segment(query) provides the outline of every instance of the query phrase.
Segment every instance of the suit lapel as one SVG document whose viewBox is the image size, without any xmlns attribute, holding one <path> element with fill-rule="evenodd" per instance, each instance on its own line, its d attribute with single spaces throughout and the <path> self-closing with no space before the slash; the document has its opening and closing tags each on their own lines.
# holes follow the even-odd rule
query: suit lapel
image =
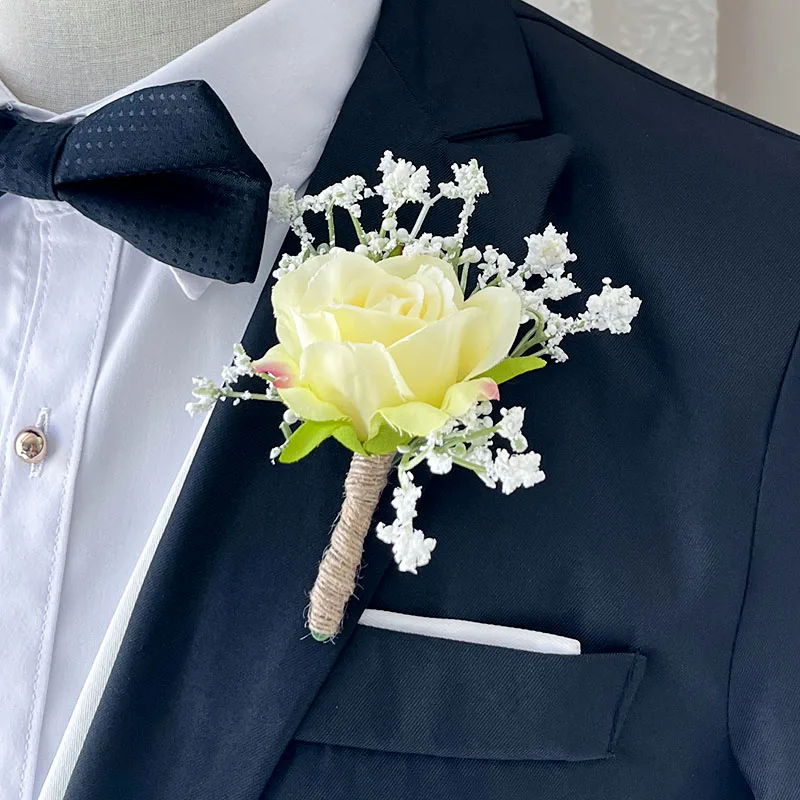
<svg viewBox="0 0 800 800">
<path fill-rule="evenodd" d="M 276 441 L 281 409 L 271 404 L 245 403 L 235 408 L 226 403 L 215 410 L 173 514 L 156 553 L 66 793 L 67 800 L 168 797 L 172 800 L 254 800 L 261 796 L 275 766 L 342 649 L 389 562 L 389 548 L 369 535 L 358 597 L 351 602 L 344 632 L 331 646 L 307 638 L 303 623 L 307 594 L 340 503 L 348 456 L 341 448 L 328 445 L 295 466 L 271 466 L 267 455 Z M 540 225 L 549 193 L 562 171 L 570 145 L 564 137 L 545 134 L 530 63 L 515 18 L 501 0 L 385 0 L 380 22 L 359 76 L 350 91 L 309 189 L 313 191 L 354 172 L 372 177 L 383 149 L 431 168 L 433 181 L 448 180 L 450 163 L 476 157 L 485 167 L 493 194 L 481 202 L 473 229 L 475 242 L 496 244 L 519 254 L 522 236 Z M 269 290 L 263 293 L 243 339 L 248 352 L 259 355 L 275 342 Z M 448 210 L 430 219 L 430 225 L 452 228 Z M 391 516 L 386 492 L 379 512 L 385 520 Z"/>
</svg>

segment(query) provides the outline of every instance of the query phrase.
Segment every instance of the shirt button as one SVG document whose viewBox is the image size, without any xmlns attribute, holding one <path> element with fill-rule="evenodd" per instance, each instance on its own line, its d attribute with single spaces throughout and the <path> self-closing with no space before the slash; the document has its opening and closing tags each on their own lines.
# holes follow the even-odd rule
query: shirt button
<svg viewBox="0 0 800 800">
<path fill-rule="evenodd" d="M 28 427 L 21 430 L 17 435 L 15 441 L 15 453 L 22 461 L 28 464 L 38 464 L 44 460 L 46 453 L 46 439 L 44 433 L 39 429 L 35 427 Z"/>
</svg>

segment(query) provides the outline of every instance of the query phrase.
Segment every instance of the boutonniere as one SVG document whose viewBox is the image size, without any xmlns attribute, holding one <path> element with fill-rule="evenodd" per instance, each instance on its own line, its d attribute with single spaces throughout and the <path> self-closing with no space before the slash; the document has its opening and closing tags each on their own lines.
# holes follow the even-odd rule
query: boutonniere
<svg viewBox="0 0 800 800">
<path fill-rule="evenodd" d="M 310 595 L 307 624 L 315 640 L 330 640 L 340 629 L 347 602 L 354 590 L 364 542 L 392 469 L 397 473 L 393 496 L 394 520 L 377 522 L 376 535 L 390 546 L 399 570 L 414 573 L 430 561 L 436 542 L 417 527 L 417 504 L 422 491 L 413 474 L 421 466 L 440 476 L 456 467 L 470 470 L 488 487 L 508 494 L 544 481 L 540 455 L 531 449 L 523 433 L 524 407 L 494 409 L 503 382 L 568 358 L 561 344 L 568 335 L 590 331 L 628 333 L 641 304 L 628 287 L 614 288 L 609 277 L 578 316 L 562 316 L 550 305 L 581 291 L 566 266 L 577 259 L 567 246 L 567 235 L 550 226 L 525 238 L 528 254 L 519 265 L 491 245 L 466 247 L 469 221 L 479 196 L 489 191 L 478 162 L 453 166 L 454 178 L 431 193 L 428 171 L 386 152 L 379 165 L 380 182 L 371 188 L 361 176 L 351 176 L 316 195 L 298 198 L 288 186 L 273 193 L 271 212 L 289 224 L 301 243 L 297 255 L 283 255 L 275 272 L 272 300 L 279 343 L 255 361 L 237 344 L 232 365 L 224 367 L 221 383 L 195 377 L 190 413 L 208 410 L 218 401 L 263 400 L 286 405 L 280 429 L 284 439 L 269 456 L 286 465 L 308 456 L 330 437 L 353 453 L 344 485 L 344 500 Z M 422 232 L 428 211 L 443 199 L 461 202 L 457 231 L 447 238 Z M 334 209 L 345 209 L 360 242 L 353 252 L 337 247 Z M 361 207 L 372 197 L 383 200 L 381 223 L 377 230 L 364 230 Z M 317 244 L 303 221 L 306 213 L 325 214 L 329 241 Z M 264 381 L 263 391 L 234 389 L 239 378 L 256 376 Z M 419 206 L 411 228 L 401 227 L 397 213 L 406 205 Z"/>
</svg>

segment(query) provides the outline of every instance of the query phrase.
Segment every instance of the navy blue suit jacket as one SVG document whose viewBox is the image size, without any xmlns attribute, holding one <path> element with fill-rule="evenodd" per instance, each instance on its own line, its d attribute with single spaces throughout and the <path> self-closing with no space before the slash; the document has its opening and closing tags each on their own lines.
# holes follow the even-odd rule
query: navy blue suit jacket
<svg viewBox="0 0 800 800">
<path fill-rule="evenodd" d="M 385 0 L 376 35 L 314 176 L 312 191 L 353 172 L 371 176 L 383 149 L 431 167 L 433 182 L 447 179 L 450 163 L 479 159 L 493 192 L 479 204 L 471 239 L 521 255 L 522 236 L 555 221 L 580 257 L 573 270 L 580 285 L 594 289 L 608 273 L 645 300 L 631 336 L 582 336 L 570 342 L 571 359 L 504 385 L 504 405 L 527 405 L 526 436 L 545 459 L 546 483 L 509 497 L 487 491 L 470 473 L 436 479 L 419 510 L 427 533 L 439 541 L 434 560 L 416 577 L 396 572 L 386 546 L 369 536 L 359 598 L 351 604 L 344 634 L 327 647 L 303 636 L 304 606 L 341 494 L 348 455 L 333 444 L 291 468 L 268 464 L 280 409 L 257 404 L 217 408 L 144 586 L 118 658 L 67 791 L 68 800 L 786 800 L 800 798 L 800 357 L 796 346 L 800 310 L 800 141 L 798 137 L 673 84 L 524 5 L 497 0 Z M 542 655 L 361 628 L 354 623 L 363 607 L 544 630 L 582 640 L 582 656 Z M 265 292 L 243 340 L 249 352 L 260 355 L 274 342 L 269 293 Z M 450 228 L 445 211 L 430 224 Z"/>
</svg>

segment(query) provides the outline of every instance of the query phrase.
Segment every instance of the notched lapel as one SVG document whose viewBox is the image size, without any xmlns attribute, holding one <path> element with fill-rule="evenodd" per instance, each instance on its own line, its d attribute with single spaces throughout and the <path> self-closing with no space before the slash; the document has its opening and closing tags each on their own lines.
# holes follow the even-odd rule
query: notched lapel
<svg viewBox="0 0 800 800">
<path fill-rule="evenodd" d="M 494 244 L 513 258 L 523 256 L 525 248 L 523 237 L 540 231 L 548 221 L 548 202 L 567 165 L 572 146 L 570 137 L 559 133 L 535 139 L 520 138 L 510 141 L 497 141 L 491 138 L 449 143 L 448 154 L 453 162 L 462 163 L 474 157 L 483 167 L 491 193 L 479 199 L 477 209 L 470 223 L 469 241 L 479 245 Z"/>
<path fill-rule="evenodd" d="M 339 504 L 349 455 L 333 444 L 294 466 L 272 466 L 267 457 L 277 438 L 281 407 L 247 402 L 235 408 L 225 403 L 216 409 L 146 579 L 110 678 L 67 790 L 66 800 L 136 799 L 205 800 L 255 800 L 261 796 L 276 765 L 331 668 L 390 561 L 390 549 L 369 535 L 358 597 L 351 602 L 344 630 L 334 645 L 321 645 L 307 637 L 303 624 L 307 595 Z M 482 201 L 472 229 L 474 241 L 519 250 L 522 236 L 540 226 L 548 197 L 565 164 L 570 145 L 563 136 L 529 137 L 542 120 L 531 68 L 517 24 L 508 7 L 496 0 L 384 0 L 381 20 L 360 73 L 347 98 L 310 186 L 312 192 L 351 173 L 372 177 L 383 150 L 430 167 L 433 181 L 448 180 L 450 163 L 476 157 L 484 166 L 494 194 Z M 275 342 L 268 284 L 243 338 L 248 352 L 258 356 Z M 378 514 L 390 517 L 387 491 Z"/>
</svg>

